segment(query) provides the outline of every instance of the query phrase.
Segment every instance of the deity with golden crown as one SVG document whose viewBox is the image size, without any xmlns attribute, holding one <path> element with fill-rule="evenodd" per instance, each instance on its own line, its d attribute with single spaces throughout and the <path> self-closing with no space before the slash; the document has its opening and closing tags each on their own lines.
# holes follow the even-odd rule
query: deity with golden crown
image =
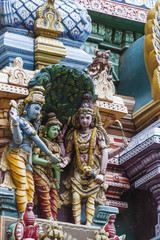
<svg viewBox="0 0 160 240">
<path fill-rule="evenodd" d="M 38 146 L 49 158 L 52 163 L 58 163 L 59 159 L 51 152 L 43 141 L 38 136 L 34 126 L 34 122 L 39 116 L 41 112 L 43 105 L 45 101 L 43 93 L 45 89 L 41 86 L 34 86 L 30 91 L 29 95 L 18 105 L 14 100 L 11 100 L 10 105 L 10 109 L 9 113 L 10 119 L 10 125 L 12 133 L 12 141 L 7 148 L 4 153 L 0 163 L 0 167 L 4 174 L 4 180 L 0 187 L 9 187 L 10 176 L 15 187 L 16 200 L 18 213 L 22 214 L 26 208 L 26 204 L 29 202 L 33 202 L 34 190 L 33 172 L 32 161 L 32 152 L 34 144 Z"/>
</svg>

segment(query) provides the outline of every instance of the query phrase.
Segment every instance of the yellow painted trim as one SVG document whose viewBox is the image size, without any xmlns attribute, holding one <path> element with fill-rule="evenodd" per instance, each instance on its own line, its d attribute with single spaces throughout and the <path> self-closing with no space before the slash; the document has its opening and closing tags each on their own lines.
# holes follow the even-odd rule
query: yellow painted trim
<svg viewBox="0 0 160 240">
<path fill-rule="evenodd" d="M 159 120 L 158 119 L 160 115 L 160 100 L 153 100 L 147 104 L 146 105 L 142 107 L 138 110 L 132 115 L 137 131 L 141 131 L 142 130 L 149 125 L 157 120 Z"/>
</svg>

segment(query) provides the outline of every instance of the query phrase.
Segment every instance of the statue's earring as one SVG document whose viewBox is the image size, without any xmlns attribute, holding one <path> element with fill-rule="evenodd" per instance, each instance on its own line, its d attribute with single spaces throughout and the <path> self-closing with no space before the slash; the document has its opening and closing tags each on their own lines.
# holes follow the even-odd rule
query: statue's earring
<svg viewBox="0 0 160 240">
<path fill-rule="evenodd" d="M 78 129 L 80 126 L 79 122 L 77 120 L 77 125 L 76 123 Z"/>
<path fill-rule="evenodd" d="M 92 127 L 94 127 L 94 122 L 93 122 L 89 125 Z"/>
<path fill-rule="evenodd" d="M 47 129 L 45 127 L 44 137 L 47 137 Z"/>
<path fill-rule="evenodd" d="M 26 115 L 27 113 L 27 111 L 25 110 L 23 110 L 23 115 Z"/>
<path fill-rule="evenodd" d="M 28 105 L 28 103 L 27 103 L 24 108 L 23 113 L 23 115 L 27 115 Z"/>
</svg>

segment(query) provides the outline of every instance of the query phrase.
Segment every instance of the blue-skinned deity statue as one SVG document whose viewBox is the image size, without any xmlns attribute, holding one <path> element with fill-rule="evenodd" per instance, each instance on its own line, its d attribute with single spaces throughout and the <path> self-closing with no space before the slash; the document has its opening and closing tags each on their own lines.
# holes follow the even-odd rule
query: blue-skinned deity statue
<svg viewBox="0 0 160 240">
<path fill-rule="evenodd" d="M 10 105 L 10 109 L 9 113 L 10 119 L 10 125 L 12 133 L 12 141 L 9 145 L 4 152 L 1 162 L 0 167 L 4 173 L 4 180 L 0 187 L 15 186 L 15 190 L 17 206 L 18 213 L 23 213 L 25 209 L 28 202 L 33 202 L 34 190 L 34 186 L 32 170 L 32 150 L 34 145 L 38 146 L 49 158 L 50 162 L 55 164 L 59 162 L 58 158 L 49 150 L 45 144 L 39 137 L 35 129 L 34 124 L 35 120 L 39 117 L 42 109 L 43 104 L 45 103 L 45 99 L 43 93 L 45 89 L 41 86 L 34 86 L 30 91 L 29 95 L 23 100 L 18 104 L 13 100 L 11 100 Z M 12 183 L 10 186 L 10 178 Z"/>
</svg>

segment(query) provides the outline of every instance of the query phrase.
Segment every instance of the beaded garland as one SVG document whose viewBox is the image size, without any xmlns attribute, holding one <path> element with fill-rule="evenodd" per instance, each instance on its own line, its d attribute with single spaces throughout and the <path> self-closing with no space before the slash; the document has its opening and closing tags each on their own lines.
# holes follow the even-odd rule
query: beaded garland
<svg viewBox="0 0 160 240">
<path fill-rule="evenodd" d="M 84 172 L 84 170 L 81 164 L 80 155 L 79 147 L 78 143 L 77 130 L 75 130 L 74 133 L 74 139 L 76 154 L 77 161 L 79 169 L 83 172 Z M 89 149 L 89 154 L 88 165 L 86 166 L 90 166 L 92 165 L 92 161 L 93 145 L 94 141 L 97 129 L 98 128 L 94 128 L 92 133 Z"/>
</svg>

